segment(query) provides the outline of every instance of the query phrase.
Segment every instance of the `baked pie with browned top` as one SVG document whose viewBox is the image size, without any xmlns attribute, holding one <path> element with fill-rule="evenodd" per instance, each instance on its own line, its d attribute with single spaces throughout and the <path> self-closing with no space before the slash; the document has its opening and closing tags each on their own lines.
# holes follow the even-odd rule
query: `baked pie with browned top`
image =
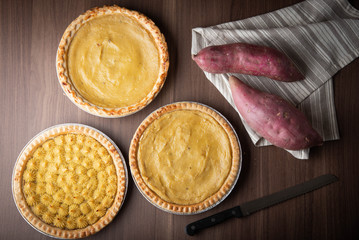
<svg viewBox="0 0 359 240">
<path fill-rule="evenodd" d="M 161 89 L 166 77 L 169 64 L 167 45 L 164 37 L 156 25 L 148 18 L 140 13 L 116 6 L 106 6 L 101 8 L 94 8 L 81 15 L 70 24 L 63 35 L 57 53 L 57 72 L 60 83 L 67 96 L 80 108 L 95 115 L 107 117 L 116 117 L 128 115 L 141 109 L 151 102 Z"/>
<path fill-rule="evenodd" d="M 119 210 L 124 200 L 127 185 L 126 170 L 122 157 L 110 140 L 96 130 L 83 125 L 60 125 L 46 130 L 30 142 L 21 153 L 15 166 L 13 177 L 13 193 L 16 204 L 23 217 L 34 227 L 40 231 L 54 237 L 65 238 L 76 238 L 85 237 L 98 231 L 107 225 L 112 220 Z"/>
<path fill-rule="evenodd" d="M 132 140 L 130 148 L 130 166 L 132 175 L 138 188 L 149 201 L 161 209 L 174 213 L 185 214 L 191 214 L 201 212 L 214 206 L 224 199 L 234 186 L 239 174 L 241 163 L 239 142 L 234 131 L 227 121 L 215 111 L 203 105 L 189 102 L 182 102 L 165 106 L 154 112 L 144 120 L 137 130 Z"/>
</svg>

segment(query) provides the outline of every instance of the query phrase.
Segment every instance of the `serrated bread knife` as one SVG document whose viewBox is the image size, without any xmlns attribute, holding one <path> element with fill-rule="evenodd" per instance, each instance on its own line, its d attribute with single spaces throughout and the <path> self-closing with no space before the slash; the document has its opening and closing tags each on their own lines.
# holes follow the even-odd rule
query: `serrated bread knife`
<svg viewBox="0 0 359 240">
<path fill-rule="evenodd" d="M 238 218 L 247 216 L 262 209 L 272 206 L 290 199 L 304 194 L 320 188 L 324 186 L 337 181 L 339 179 L 334 175 L 330 174 L 326 174 L 305 182 L 269 195 L 258 199 L 247 202 L 233 208 L 229 209 L 223 211 L 213 215 L 192 223 L 186 226 L 186 233 L 192 236 L 199 231 L 223 222 L 228 219 L 234 217 Z"/>
</svg>

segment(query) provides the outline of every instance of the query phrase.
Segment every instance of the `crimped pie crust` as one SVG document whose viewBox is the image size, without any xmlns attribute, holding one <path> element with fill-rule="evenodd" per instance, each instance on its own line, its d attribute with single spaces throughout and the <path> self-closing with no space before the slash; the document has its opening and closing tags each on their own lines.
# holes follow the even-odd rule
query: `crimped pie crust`
<svg viewBox="0 0 359 240">
<path fill-rule="evenodd" d="M 131 142 L 129 153 L 129 162 L 132 175 L 137 186 L 143 195 L 152 203 L 156 206 L 166 211 L 177 214 L 192 214 L 202 212 L 214 206 L 226 197 L 234 186 L 238 178 L 241 166 L 240 148 L 237 137 L 233 129 L 223 117 L 213 110 L 203 105 L 190 102 L 180 102 L 165 106 L 151 113 L 141 124 L 138 128 Z M 228 135 L 232 149 L 232 165 L 227 178 L 222 186 L 217 192 L 200 203 L 189 205 L 181 205 L 167 202 L 162 199 L 153 191 L 147 186 L 142 177 L 139 168 L 137 160 L 137 154 L 140 140 L 144 132 L 149 125 L 160 116 L 166 113 L 176 110 L 181 110 L 179 109 L 188 110 L 196 110 L 209 115 L 215 119 L 225 130 Z"/>
<path fill-rule="evenodd" d="M 42 132 L 31 140 L 21 153 L 15 165 L 12 178 L 12 188 L 14 200 L 20 213 L 31 226 L 43 233 L 57 238 L 70 239 L 82 238 L 93 234 L 99 231 L 112 221 L 118 212 L 122 205 L 125 197 L 127 186 L 127 170 L 123 163 L 122 155 L 117 150 L 115 146 L 103 135 L 99 132 L 91 128 L 84 125 L 70 125 L 65 124 L 52 127 Z M 67 134 L 69 133 L 82 134 L 93 138 L 105 147 L 112 158 L 116 169 L 117 181 L 117 192 L 112 206 L 108 208 L 106 214 L 97 221 L 97 222 L 82 229 L 67 230 L 58 228 L 45 223 L 31 211 L 30 207 L 27 205 L 22 188 L 22 176 L 26 167 L 27 162 L 32 156 L 36 149 L 48 140 L 60 135 Z"/>
<path fill-rule="evenodd" d="M 74 20 L 66 29 L 62 37 L 57 51 L 56 62 L 57 75 L 61 86 L 68 98 L 80 108 L 87 112 L 98 116 L 107 117 L 119 117 L 128 115 L 140 110 L 150 103 L 154 99 L 161 89 L 166 78 L 169 65 L 169 61 L 167 44 L 163 35 L 153 21 L 148 18 L 139 12 L 130 10 L 115 5 L 113 6 L 96 7 L 87 11 Z M 160 60 L 160 67 L 157 80 L 152 90 L 146 97 L 136 104 L 130 106 L 118 108 L 106 108 L 95 105 L 89 102 L 81 96 L 73 85 L 69 76 L 67 65 L 67 57 L 70 44 L 78 29 L 84 24 L 90 20 L 99 16 L 109 15 L 110 14 L 121 14 L 125 16 L 136 20 L 151 34 L 158 48 Z"/>
</svg>

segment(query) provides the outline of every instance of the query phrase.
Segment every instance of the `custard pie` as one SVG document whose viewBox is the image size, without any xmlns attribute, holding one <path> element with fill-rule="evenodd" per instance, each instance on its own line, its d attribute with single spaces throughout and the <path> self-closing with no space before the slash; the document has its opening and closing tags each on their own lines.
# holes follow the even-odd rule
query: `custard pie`
<svg viewBox="0 0 359 240">
<path fill-rule="evenodd" d="M 81 15 L 68 26 L 60 42 L 57 53 L 57 73 L 61 86 L 68 97 L 80 108 L 95 115 L 106 117 L 116 117 L 128 115 L 141 109 L 151 102 L 163 86 L 167 74 L 169 63 L 167 45 L 163 35 L 155 24 L 148 18 L 140 13 L 116 6 L 105 6 L 101 8 L 94 8 Z"/>
<path fill-rule="evenodd" d="M 23 217 L 35 228 L 41 232 L 57 238 L 81 238 L 96 233 L 112 221 L 122 205 L 125 196 L 127 185 L 127 174 L 124 161 L 118 149 L 106 136 L 94 129 L 83 125 L 59 125 L 46 130 L 29 142 L 19 156 L 14 169 L 12 187 L 14 199 L 18 209 Z"/>
<path fill-rule="evenodd" d="M 179 214 L 190 214 L 202 212 L 216 205 L 226 197 L 234 186 L 239 175 L 241 163 L 240 145 L 234 130 L 226 120 L 214 110 L 201 104 L 186 102 L 181 102 L 165 106 L 157 110 L 145 119 L 138 128 L 131 142 L 129 157 L 131 172 L 137 186 L 143 195 L 156 206 L 166 211 Z"/>
</svg>

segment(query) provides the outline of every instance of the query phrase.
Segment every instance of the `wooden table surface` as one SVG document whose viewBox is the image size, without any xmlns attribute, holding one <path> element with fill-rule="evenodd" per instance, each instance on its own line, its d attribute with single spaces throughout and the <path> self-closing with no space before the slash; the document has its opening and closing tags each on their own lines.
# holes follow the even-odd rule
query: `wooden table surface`
<svg viewBox="0 0 359 240">
<path fill-rule="evenodd" d="M 141 121 L 152 111 L 168 103 L 185 100 L 201 102 L 217 109 L 232 123 L 239 136 L 243 150 L 243 165 L 239 181 L 230 196 L 218 206 L 208 212 L 191 216 L 181 216 L 169 214 L 154 207 L 141 195 L 130 176 L 128 192 L 124 205 L 112 223 L 89 239 L 359 239 L 359 176 L 358 143 L 359 129 L 358 125 L 359 79 L 359 59 L 354 61 L 334 76 L 335 100 L 341 140 L 325 142 L 324 146 L 311 149 L 310 160 L 298 160 L 285 151 L 275 147 L 255 148 L 243 127 L 238 115 L 209 81 L 191 59 L 191 28 L 200 26 L 204 27 L 254 16 L 294 4 L 297 0 L 245 0 L 169 1 L 165 0 L 87 1 L 25 1 L 1 0 L 0 5 L 0 152 L 1 156 L 0 179 L 0 239 L 43 239 L 48 238 L 30 227 L 19 214 L 13 201 L 11 190 L 11 175 L 16 158 L 25 144 L 40 131 L 52 125 L 64 123 L 83 123 L 101 130 L 116 142 L 128 162 L 128 152 L 130 140 Z M 70 22 L 86 10 L 96 6 L 115 4 L 140 11 L 152 19 L 159 27 L 167 39 L 170 57 L 170 67 L 168 77 L 162 90 L 153 102 L 143 110 L 133 115 L 117 119 L 106 119 L 93 116 L 77 108 L 63 93 L 57 80 L 55 65 L 55 55 L 60 38 Z M 231 219 L 225 223 L 204 231 L 194 237 L 186 236 L 184 229 L 188 223 L 242 203 L 274 192 L 326 173 L 338 175 L 340 181 L 329 186 L 241 219 Z"/>
</svg>

